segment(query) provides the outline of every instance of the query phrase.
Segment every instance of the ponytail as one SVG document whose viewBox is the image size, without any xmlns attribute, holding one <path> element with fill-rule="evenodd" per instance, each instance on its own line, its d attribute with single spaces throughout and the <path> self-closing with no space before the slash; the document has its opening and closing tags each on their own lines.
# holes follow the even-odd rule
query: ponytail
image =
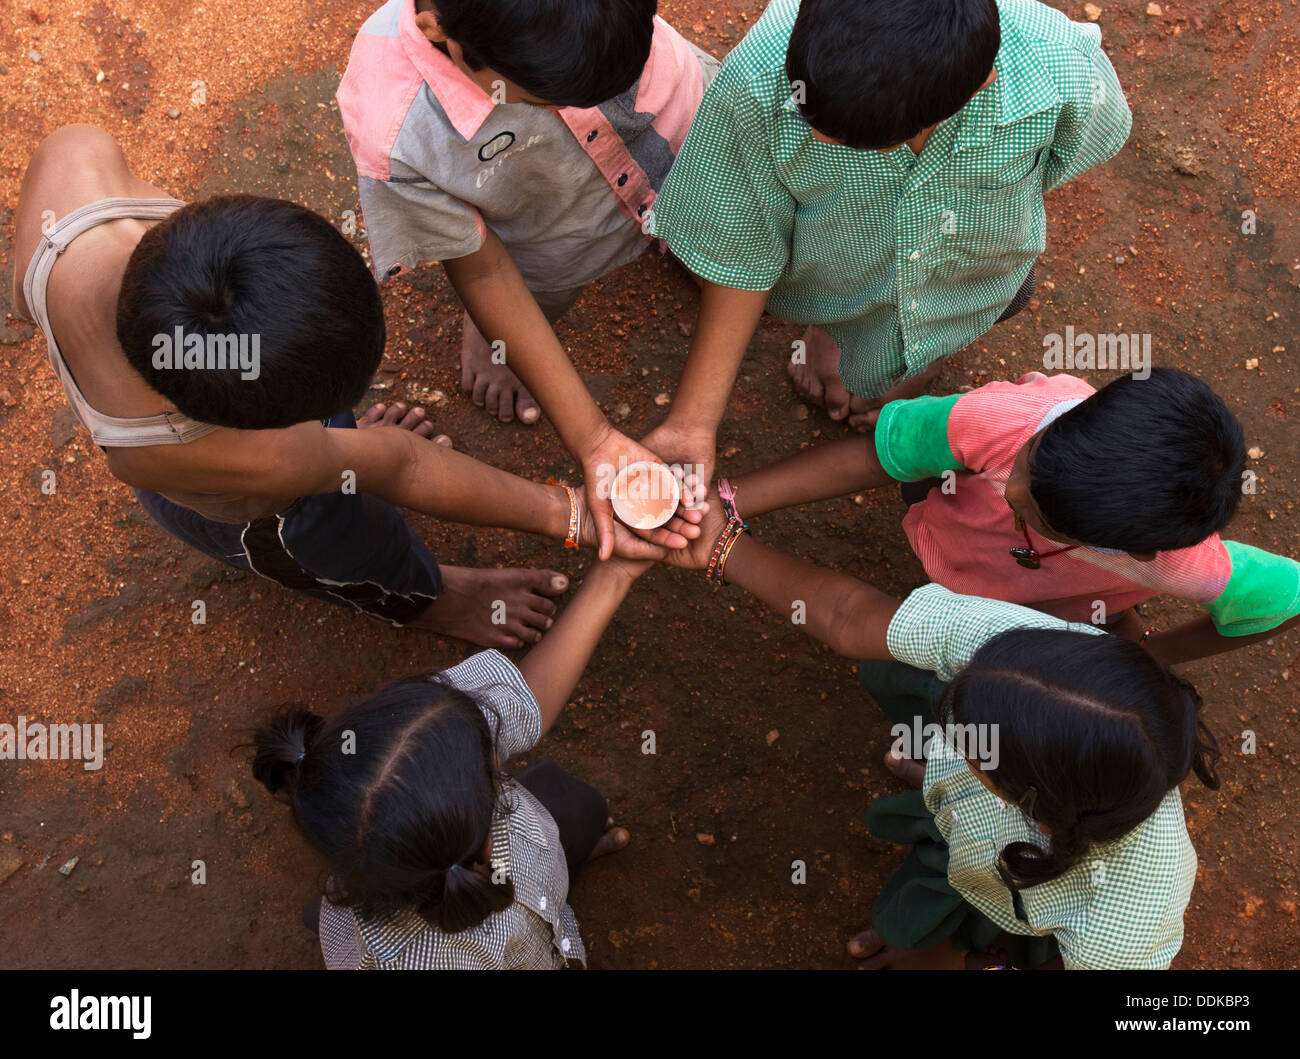
<svg viewBox="0 0 1300 1059">
<path fill-rule="evenodd" d="M 498 884 L 488 874 L 457 862 L 444 871 L 433 873 L 441 877 L 437 885 L 431 885 L 416 910 L 424 919 L 448 933 L 458 933 L 476 926 L 491 915 L 508 907 L 514 901 L 514 887 L 509 877 Z"/>
<path fill-rule="evenodd" d="M 255 752 L 253 763 L 253 776 L 266 787 L 272 795 L 284 790 L 291 796 L 295 793 L 308 754 L 324 724 L 324 719 L 308 710 L 299 707 L 283 711 L 255 731 L 253 741 Z"/>
</svg>

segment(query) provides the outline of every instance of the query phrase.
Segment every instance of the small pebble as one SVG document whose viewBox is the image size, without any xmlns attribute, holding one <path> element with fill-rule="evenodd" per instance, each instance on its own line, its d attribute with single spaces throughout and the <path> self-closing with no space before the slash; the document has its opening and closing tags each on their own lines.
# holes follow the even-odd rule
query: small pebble
<svg viewBox="0 0 1300 1059">
<path fill-rule="evenodd" d="M 671 400 L 670 396 L 665 392 L 663 393 L 659 393 L 654 399 L 654 403 L 658 406 L 665 406 L 669 404 Z"/>
<path fill-rule="evenodd" d="M 41 56 L 39 52 L 33 49 L 28 52 L 28 56 L 31 61 L 35 63 L 41 62 Z"/>
<path fill-rule="evenodd" d="M 773 729 L 766 734 L 766 742 L 769 747 L 773 745 L 779 738 L 780 734 L 778 729 Z"/>
<path fill-rule="evenodd" d="M 74 856 L 57 870 L 60 874 L 68 878 L 79 862 L 79 856 Z"/>
<path fill-rule="evenodd" d="M 1101 7 L 1093 3 L 1085 3 L 1084 8 L 1084 12 L 1087 19 L 1092 22 L 1097 22 L 1103 12 Z"/>
<path fill-rule="evenodd" d="M 808 419 L 810 413 L 806 405 L 800 404 L 794 409 L 793 417 L 796 421 L 800 421 Z"/>
<path fill-rule="evenodd" d="M 1163 9 L 1161 5 L 1151 1 L 1146 8 L 1146 14 L 1155 17 L 1159 17 L 1163 15 Z"/>
<path fill-rule="evenodd" d="M 165 115 L 169 118 L 174 119 L 178 118 L 180 115 L 180 111 L 175 108 L 168 108 Z"/>
<path fill-rule="evenodd" d="M 715 838 L 712 834 L 702 833 L 697 833 L 696 836 L 698 842 L 702 845 L 711 847 L 715 845 Z"/>
<path fill-rule="evenodd" d="M 1248 449 L 1248 454 L 1249 458 L 1257 460 L 1262 458 L 1264 456 L 1264 452 L 1259 446 L 1253 446 Z"/>
</svg>

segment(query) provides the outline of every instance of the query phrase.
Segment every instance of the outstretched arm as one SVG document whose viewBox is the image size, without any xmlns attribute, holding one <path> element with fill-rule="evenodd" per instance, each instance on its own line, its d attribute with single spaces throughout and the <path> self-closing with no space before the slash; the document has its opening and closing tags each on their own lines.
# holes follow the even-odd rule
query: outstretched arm
<svg viewBox="0 0 1300 1059">
<path fill-rule="evenodd" d="M 636 579 L 650 564 L 615 559 L 593 564 L 577 593 L 538 645 L 530 650 L 518 666 L 540 706 L 543 736 L 553 726 L 576 687 L 609 623 Z"/>
<path fill-rule="evenodd" d="M 791 557 L 767 546 L 746 534 L 734 544 L 725 567 L 725 581 L 743 588 L 812 636 L 845 657 L 891 659 L 886 632 L 901 602 L 856 578 Z M 667 554 L 668 564 L 704 571 L 725 523 L 717 498 L 713 497 L 701 527 L 703 535 L 684 549 Z"/>
<path fill-rule="evenodd" d="M 1300 625 L 1300 615 L 1267 632 L 1244 636 L 1225 636 L 1218 631 L 1210 615 L 1202 615 L 1167 630 L 1154 632 L 1143 643 L 1152 654 L 1171 664 L 1182 663 L 1227 652 L 1268 640 Z"/>
<path fill-rule="evenodd" d="M 845 495 L 890 484 L 894 481 L 884 470 L 876 454 L 874 435 L 857 436 L 815 447 L 768 466 L 730 480 L 737 493 L 737 505 L 745 516 L 756 516 L 772 511 Z"/>
<path fill-rule="evenodd" d="M 570 509 L 565 489 L 529 481 L 396 427 L 374 427 L 364 430 L 330 429 L 311 423 L 277 431 L 216 431 L 187 445 L 109 450 L 110 467 L 117 478 L 136 487 L 163 492 L 209 492 L 278 498 L 329 493 L 343 488 L 374 494 L 394 504 L 454 522 L 519 530 L 562 541 L 568 532 Z M 699 529 L 688 520 L 699 520 L 700 512 L 689 512 L 648 535 L 648 541 L 618 525 L 614 539 L 618 552 L 636 558 L 660 558 L 665 548 L 682 547 Z M 595 526 L 589 516 L 581 527 L 580 542 L 587 547 L 595 544 Z"/>
<path fill-rule="evenodd" d="M 717 429 L 725 413 L 734 382 L 767 301 L 768 292 L 741 290 L 718 285 L 705 280 L 702 284 L 701 304 L 690 351 L 670 412 L 665 421 L 642 440 L 665 461 L 687 466 L 705 483 L 711 479 L 715 460 Z"/>
<path fill-rule="evenodd" d="M 606 491 L 594 487 L 601 482 L 607 486 L 622 465 L 655 458 L 655 454 L 613 428 L 594 401 L 499 237 L 489 229 L 480 250 L 463 258 L 445 261 L 443 266 L 480 332 L 492 344 L 500 343 L 507 364 L 526 385 L 550 419 L 570 452 L 583 464 L 585 480 L 593 486 L 588 492 L 602 559 L 612 555 L 615 537 L 614 514 Z"/>
</svg>

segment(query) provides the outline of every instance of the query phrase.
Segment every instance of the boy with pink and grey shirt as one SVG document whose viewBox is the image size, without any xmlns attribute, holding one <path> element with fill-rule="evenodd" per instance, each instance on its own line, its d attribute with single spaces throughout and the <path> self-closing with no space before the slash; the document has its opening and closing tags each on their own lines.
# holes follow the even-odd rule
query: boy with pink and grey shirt
<svg viewBox="0 0 1300 1059">
<path fill-rule="evenodd" d="M 554 320 L 571 305 L 587 284 L 637 258 L 652 241 L 642 230 L 643 220 L 667 175 L 717 63 L 656 16 L 650 56 L 639 80 L 628 91 L 593 108 L 552 108 L 521 103 L 499 104 L 423 34 L 416 24 L 415 0 L 391 0 L 367 20 L 357 37 L 337 96 L 357 169 L 362 206 L 376 274 L 383 280 L 427 262 L 461 258 L 480 249 L 489 228 L 500 238 L 547 317 Z"/>
</svg>

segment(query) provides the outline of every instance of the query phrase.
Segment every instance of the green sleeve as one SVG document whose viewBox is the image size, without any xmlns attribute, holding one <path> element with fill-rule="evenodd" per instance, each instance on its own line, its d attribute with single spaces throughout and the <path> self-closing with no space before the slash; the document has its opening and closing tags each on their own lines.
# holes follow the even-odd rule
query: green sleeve
<svg viewBox="0 0 1300 1059">
<path fill-rule="evenodd" d="M 1246 636 L 1266 632 L 1276 628 L 1300 613 L 1300 564 L 1289 558 L 1273 554 L 1251 546 L 1225 539 L 1223 543 L 1230 557 L 1232 569 L 1227 587 L 1217 599 L 1205 606 L 1221 636 Z"/>
<path fill-rule="evenodd" d="M 911 482 L 939 476 L 946 470 L 967 470 L 954 455 L 949 444 L 947 425 L 952 410 L 961 394 L 941 398 L 930 396 L 891 402 L 882 409 L 875 430 L 876 451 L 882 467 L 891 478 L 901 482 Z"/>
<path fill-rule="evenodd" d="M 778 178 L 760 108 L 733 65 L 725 65 L 709 87 L 663 187 L 648 216 L 650 233 L 666 241 L 675 256 L 696 275 L 718 285 L 746 291 L 769 291 L 777 282 L 788 264 L 798 202 Z"/>
</svg>

